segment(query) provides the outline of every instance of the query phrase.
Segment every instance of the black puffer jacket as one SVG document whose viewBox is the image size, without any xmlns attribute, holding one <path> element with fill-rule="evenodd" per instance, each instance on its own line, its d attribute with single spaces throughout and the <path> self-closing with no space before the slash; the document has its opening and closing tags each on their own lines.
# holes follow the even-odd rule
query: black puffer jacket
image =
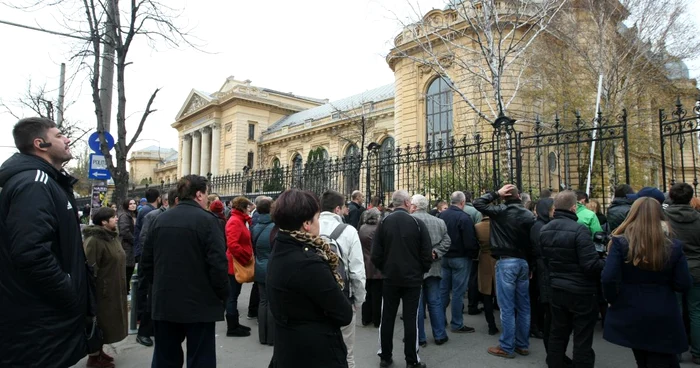
<svg viewBox="0 0 700 368">
<path fill-rule="evenodd" d="M 519 199 L 515 200 L 507 200 L 505 204 L 495 205 L 489 204 L 499 198 L 498 193 L 488 193 L 474 200 L 473 203 L 474 207 L 482 213 L 490 218 L 490 239 L 492 256 L 497 259 L 502 256 L 507 256 L 531 260 L 532 252 L 530 241 L 530 231 L 535 221 L 535 217 L 533 213 L 527 210 Z"/>
<path fill-rule="evenodd" d="M 577 294 L 596 294 L 601 272 L 605 264 L 596 251 L 590 232 L 586 226 L 578 223 L 576 214 L 570 211 L 562 210 L 556 210 L 554 217 L 550 222 L 542 227 L 540 237 L 543 254 L 548 270 L 552 289 L 558 289 Z"/>
<path fill-rule="evenodd" d="M 612 202 L 607 212 L 608 228 L 609 232 L 613 231 L 622 224 L 625 219 L 631 208 L 631 202 L 626 198 L 621 198 L 615 197 Z"/>
<path fill-rule="evenodd" d="M 530 238 L 533 248 L 533 252 L 536 260 L 535 265 L 536 282 L 540 292 L 539 301 L 541 303 L 549 303 L 551 299 L 551 292 L 549 274 L 543 254 L 540 238 L 541 230 L 544 225 L 550 222 L 549 211 L 553 204 L 553 199 L 549 198 L 544 198 L 539 201 L 536 208 L 537 214 L 537 220 L 533 226 L 530 233 Z"/>
<path fill-rule="evenodd" d="M 687 260 L 689 269 L 695 284 L 700 283 L 700 212 L 696 211 L 689 205 L 671 205 L 666 208 L 666 214 L 676 239 L 680 240 L 683 244 L 683 251 Z"/>
<path fill-rule="evenodd" d="M 72 188 L 77 180 L 64 172 L 60 172 L 43 159 L 31 155 L 15 154 L 0 167 L 0 285 L 0 367 L 69 367 L 86 355 L 85 317 L 89 309 L 96 306 L 89 304 L 87 272 L 76 205 Z"/>
</svg>

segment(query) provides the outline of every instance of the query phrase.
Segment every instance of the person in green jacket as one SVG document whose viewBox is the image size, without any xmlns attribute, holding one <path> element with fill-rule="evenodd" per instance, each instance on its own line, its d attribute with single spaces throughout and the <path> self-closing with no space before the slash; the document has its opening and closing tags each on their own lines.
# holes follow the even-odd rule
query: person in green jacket
<svg viewBox="0 0 700 368">
<path fill-rule="evenodd" d="M 585 204 L 588 200 L 588 195 L 583 191 L 577 191 L 576 193 L 578 202 L 577 205 L 576 214 L 578 218 L 578 223 L 584 225 L 588 228 L 591 233 L 591 237 L 598 232 L 602 232 L 603 230 L 595 213 L 586 207 Z"/>
</svg>

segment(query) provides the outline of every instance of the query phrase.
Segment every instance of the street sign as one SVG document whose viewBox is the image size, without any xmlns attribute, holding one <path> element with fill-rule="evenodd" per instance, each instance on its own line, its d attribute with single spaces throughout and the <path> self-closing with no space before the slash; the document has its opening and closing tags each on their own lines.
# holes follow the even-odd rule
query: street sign
<svg viewBox="0 0 700 368">
<path fill-rule="evenodd" d="M 100 154 L 90 154 L 89 161 L 88 178 L 96 180 L 107 180 L 111 179 L 111 174 L 107 167 L 106 161 L 104 156 Z"/>
<path fill-rule="evenodd" d="M 98 132 L 94 132 L 88 139 L 89 146 L 93 151 L 97 153 L 101 153 L 100 146 L 100 140 Z M 108 132 L 104 133 L 105 140 L 107 144 L 108 150 L 113 149 L 115 143 L 113 136 Z"/>
</svg>

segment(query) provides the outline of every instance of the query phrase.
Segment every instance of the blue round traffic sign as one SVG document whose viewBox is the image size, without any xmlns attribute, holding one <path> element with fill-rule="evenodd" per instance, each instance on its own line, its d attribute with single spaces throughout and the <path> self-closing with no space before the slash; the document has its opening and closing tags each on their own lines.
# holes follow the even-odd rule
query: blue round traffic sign
<svg viewBox="0 0 700 368">
<path fill-rule="evenodd" d="M 100 138 L 98 132 L 93 132 L 88 139 L 89 146 L 95 153 L 101 153 L 100 146 Z M 104 132 L 105 141 L 109 150 L 113 149 L 115 143 L 112 135 L 108 132 Z"/>
</svg>

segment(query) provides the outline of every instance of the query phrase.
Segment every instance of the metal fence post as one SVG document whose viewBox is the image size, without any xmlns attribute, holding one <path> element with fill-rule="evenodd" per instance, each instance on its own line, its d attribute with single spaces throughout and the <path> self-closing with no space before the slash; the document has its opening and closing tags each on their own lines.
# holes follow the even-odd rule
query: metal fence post
<svg viewBox="0 0 700 368">
<path fill-rule="evenodd" d="M 139 279 L 136 272 L 131 276 L 131 302 L 129 335 L 137 334 L 138 330 L 137 326 L 138 312 L 138 297 Z"/>
</svg>

